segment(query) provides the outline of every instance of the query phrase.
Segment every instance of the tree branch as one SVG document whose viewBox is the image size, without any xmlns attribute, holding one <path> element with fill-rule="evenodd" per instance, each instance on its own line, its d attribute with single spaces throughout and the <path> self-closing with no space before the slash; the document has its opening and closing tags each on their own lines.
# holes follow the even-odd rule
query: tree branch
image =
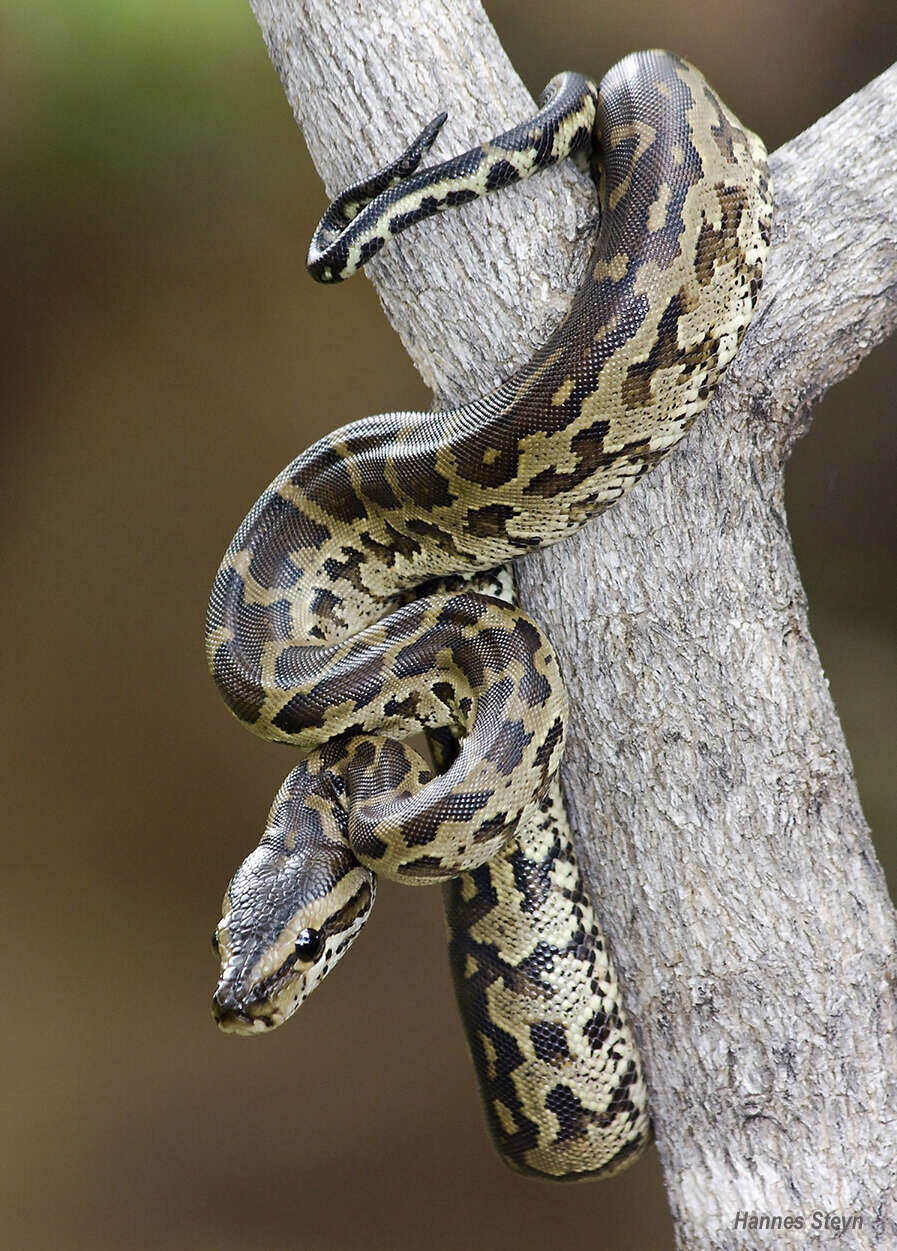
<svg viewBox="0 0 897 1251">
<path fill-rule="evenodd" d="M 518 562 L 522 601 L 554 640 L 570 688 L 573 722 L 564 773 L 586 872 L 608 932 L 644 1053 L 661 1156 L 681 1247 L 708 1249 L 747 1245 L 733 1224 L 738 1211 L 803 1214 L 835 1208 L 862 1216 L 863 1229 L 843 1234 L 842 1247 L 893 1246 L 897 1235 L 897 1017 L 894 988 L 897 923 L 864 825 L 846 748 L 810 634 L 784 516 L 783 471 L 787 450 L 809 422 L 809 407 L 897 324 L 897 66 L 773 156 L 778 215 L 765 292 L 753 326 L 723 386 L 687 441 L 632 495 L 565 544 Z M 391 157 L 441 107 L 451 112 L 436 159 L 521 119 L 532 105 L 476 0 L 416 0 L 401 11 L 359 0 L 254 0 L 252 7 L 329 194 Z M 545 338 L 581 278 L 595 204 L 588 183 L 569 165 L 404 234 L 368 267 L 387 314 L 440 404 L 466 399 L 507 376 Z M 777 1233 L 778 1246 L 808 1246 L 808 1229 Z"/>
</svg>

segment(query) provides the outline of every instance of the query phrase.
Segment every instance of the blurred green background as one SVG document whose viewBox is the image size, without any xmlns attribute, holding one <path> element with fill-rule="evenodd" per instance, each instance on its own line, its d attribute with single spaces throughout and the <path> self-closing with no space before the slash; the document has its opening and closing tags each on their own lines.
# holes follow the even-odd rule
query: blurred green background
<svg viewBox="0 0 897 1251">
<path fill-rule="evenodd" d="M 448 981 L 439 893 L 384 887 L 363 941 L 289 1026 L 260 1042 L 220 1035 L 207 1011 L 216 968 L 208 943 L 227 878 L 255 841 L 291 757 L 247 736 L 226 713 L 206 676 L 201 648 L 205 598 L 217 561 L 245 510 L 275 472 L 319 433 L 363 414 L 430 402 L 364 279 L 328 292 L 306 280 L 303 255 L 324 198 L 244 0 L 36 0 L 2 10 L 0 147 L 5 280 L 4 560 L 7 571 L 7 745 L 2 765 L 9 812 L 2 909 L 6 923 L 5 1142 L 1 1170 L 3 1243 L 30 1251 L 119 1248 L 351 1251 L 362 1248 L 664 1248 L 673 1245 L 655 1155 L 607 1184 L 551 1188 L 506 1173 L 488 1146 Z M 845 725 L 867 814 L 887 868 L 894 876 L 896 675 L 894 485 L 897 355 L 892 341 L 827 398 L 788 470 L 789 515 L 821 656 Z M 897 57 L 897 9 L 871 0 L 649 2 L 620 8 L 558 0 L 547 6 L 496 1 L 486 7 L 532 91 L 563 66 L 598 74 L 634 46 L 668 46 L 694 59 L 739 115 L 776 148 Z"/>
</svg>

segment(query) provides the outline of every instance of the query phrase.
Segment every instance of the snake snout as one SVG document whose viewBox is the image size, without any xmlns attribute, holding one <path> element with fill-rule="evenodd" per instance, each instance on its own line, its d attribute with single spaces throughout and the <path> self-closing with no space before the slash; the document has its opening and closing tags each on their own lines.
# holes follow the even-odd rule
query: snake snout
<svg viewBox="0 0 897 1251">
<path fill-rule="evenodd" d="M 212 1013 L 219 1027 L 225 1032 L 248 1034 L 263 1032 L 273 1027 L 274 1023 L 270 1016 L 263 1014 L 251 1015 L 252 1004 L 245 1002 L 235 992 L 234 983 L 228 979 L 221 979 L 212 998 Z"/>
</svg>

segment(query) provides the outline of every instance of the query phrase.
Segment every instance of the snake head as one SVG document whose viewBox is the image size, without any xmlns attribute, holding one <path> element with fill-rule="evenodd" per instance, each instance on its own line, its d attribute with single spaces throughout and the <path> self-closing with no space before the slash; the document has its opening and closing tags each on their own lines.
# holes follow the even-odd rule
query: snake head
<svg viewBox="0 0 897 1251">
<path fill-rule="evenodd" d="M 375 876 L 359 863 L 341 836 L 336 823 L 303 785 L 304 795 L 283 794 L 298 770 L 293 772 L 277 798 L 263 839 L 237 870 L 224 897 L 223 914 L 212 940 L 220 961 L 219 982 L 212 1001 L 213 1014 L 222 1031 L 246 1034 L 267 1032 L 285 1021 L 332 968 L 355 939 L 369 913 L 375 893 Z"/>
</svg>

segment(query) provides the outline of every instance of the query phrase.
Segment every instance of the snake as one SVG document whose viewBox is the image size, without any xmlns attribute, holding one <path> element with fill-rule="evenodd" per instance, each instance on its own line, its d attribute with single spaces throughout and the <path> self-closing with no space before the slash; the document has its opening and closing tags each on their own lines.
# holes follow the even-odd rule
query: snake
<svg viewBox="0 0 897 1251">
<path fill-rule="evenodd" d="M 757 303 L 770 236 L 772 195 L 764 145 L 725 106 L 697 69 L 673 53 L 632 53 L 596 81 L 570 71 L 551 79 L 531 119 L 457 157 L 422 167 L 446 117 L 440 113 L 396 160 L 342 192 L 325 211 L 308 251 L 311 276 L 331 284 L 349 277 L 401 231 L 570 157 L 593 166 L 600 210 L 584 277 L 562 320 L 532 357 L 489 393 L 447 410 L 366 416 L 320 439 L 283 469 L 252 507 L 225 553 L 212 587 L 206 631 L 208 665 L 227 706 L 252 733 L 304 752 L 276 795 L 261 840 L 231 878 L 213 940 L 220 966 L 212 1013 L 226 1033 L 263 1034 L 287 1020 L 351 946 L 369 915 L 380 875 L 411 885 L 439 883 L 444 891 L 454 984 L 491 1131 L 503 1161 L 522 1173 L 565 1181 L 610 1175 L 633 1160 L 651 1136 L 645 1073 L 608 949 L 580 871 L 558 777 L 569 711 L 555 648 L 514 600 L 511 561 L 571 535 L 630 491 L 685 436 L 735 354 Z M 431 759 L 407 741 L 423 730 Z"/>
</svg>

